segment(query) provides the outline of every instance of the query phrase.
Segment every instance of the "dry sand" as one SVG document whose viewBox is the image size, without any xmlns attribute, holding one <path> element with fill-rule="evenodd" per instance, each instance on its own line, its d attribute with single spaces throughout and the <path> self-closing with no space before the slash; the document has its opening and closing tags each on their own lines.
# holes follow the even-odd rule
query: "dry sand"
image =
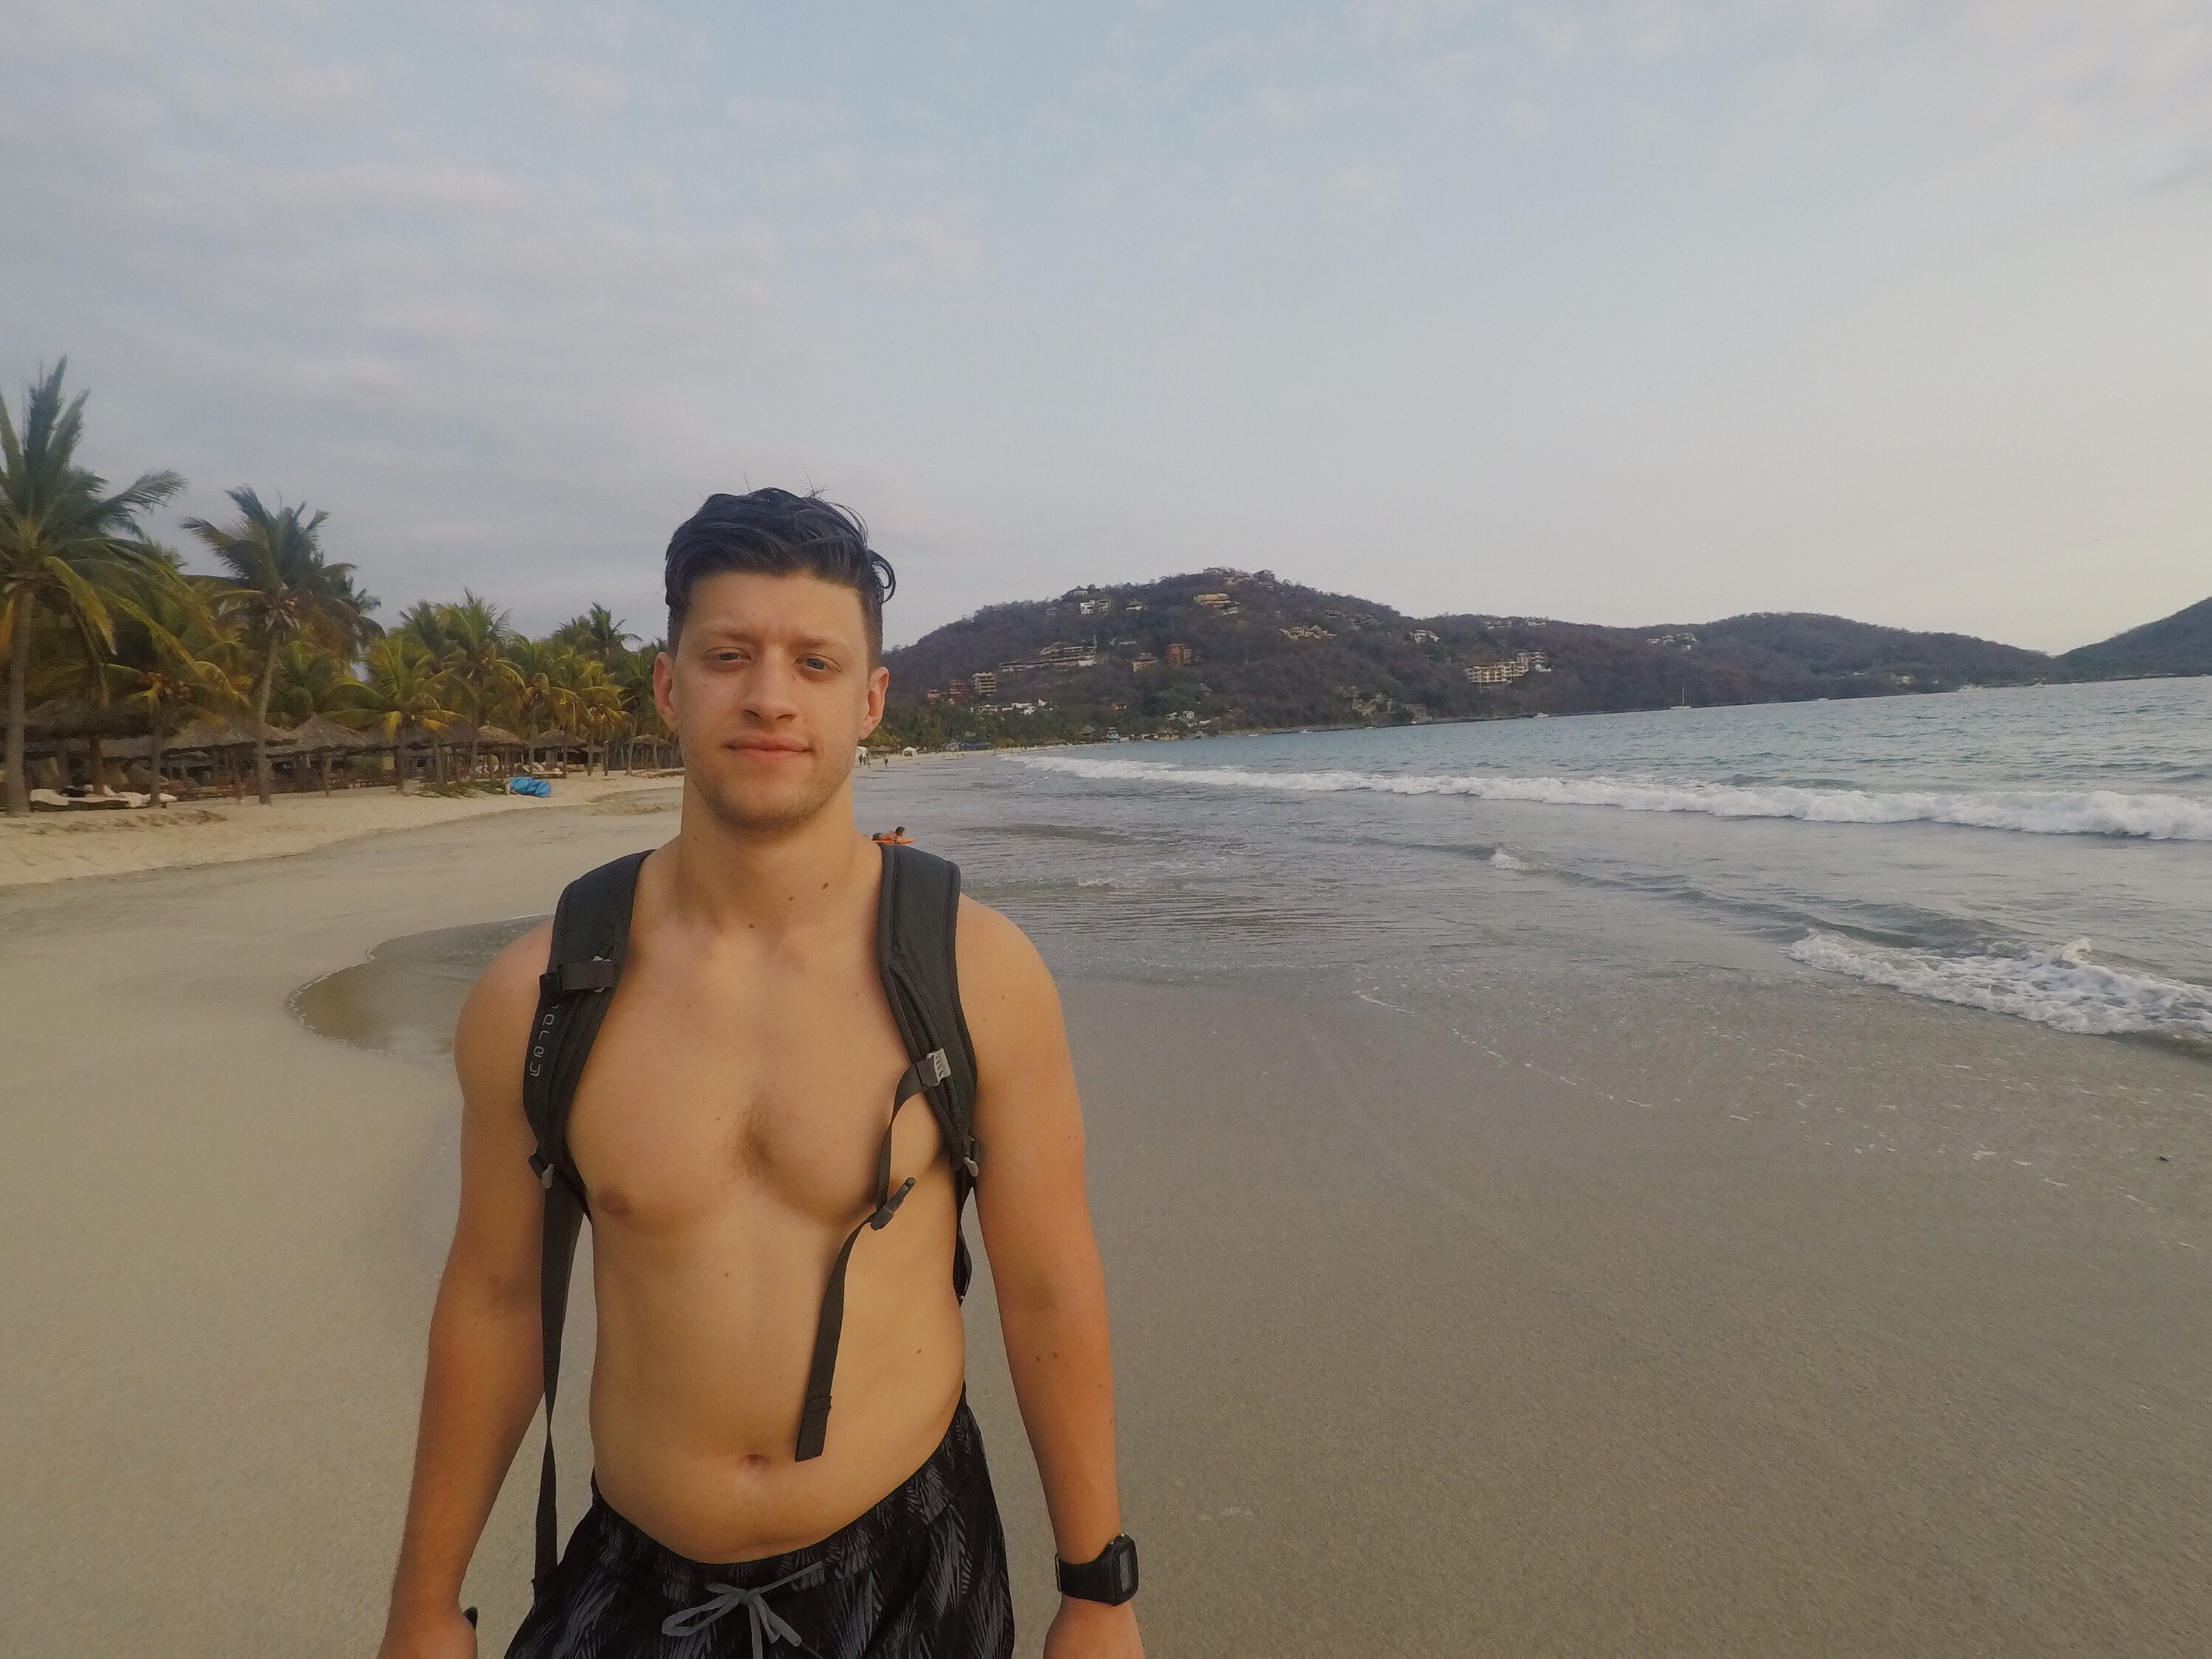
<svg viewBox="0 0 2212 1659">
<path fill-rule="evenodd" d="M 1506 1009 L 1472 1036 L 1391 1010 L 1184 987 L 1096 982 L 1065 988 L 1091 1124 L 1094 1196 L 1115 1297 L 1127 1513 L 1146 1552 L 1142 1613 L 1155 1655 L 2196 1655 L 2212 1648 L 2212 1479 L 2204 1067 L 2175 1054 L 2051 1034 L 1872 993 L 1751 1006 Z M 0 1419 L 0 1597 L 10 1654 L 370 1654 L 404 1491 L 423 1328 L 453 1202 L 453 1083 L 441 1067 L 328 1042 L 287 1012 L 288 994 L 395 935 L 544 910 L 567 876 L 673 828 L 642 799 L 590 810 L 506 812 L 260 862 L 18 889 L 0 898 L 0 1091 L 10 1167 Z M 2094 1120 L 2111 1166 L 2062 1190 L 2008 1158 L 1966 1179 L 1804 1115 L 1806 1079 L 1882 1089 L 1919 1074 L 1931 1046 L 1994 1079 L 1958 1112 Z M 1027 1653 L 1040 1637 L 1050 1550 L 982 1283 L 969 1301 L 973 1389 L 1006 1504 Z M 494 1654 L 523 1609 L 533 1452 L 527 1443 L 471 1580 Z M 566 1518 L 580 1512 L 584 1441 L 568 1418 Z"/>
<path fill-rule="evenodd" d="M 0 817 L 0 887 L 286 855 L 368 836 L 514 811 L 544 811 L 550 805 L 588 803 L 672 787 L 667 778 L 614 775 L 554 779 L 551 801 L 512 795 L 449 798 L 398 792 L 384 787 L 342 789 L 330 795 L 283 793 L 265 808 L 249 794 L 243 801 L 209 799 L 156 809 L 36 812 L 27 818 Z"/>
</svg>

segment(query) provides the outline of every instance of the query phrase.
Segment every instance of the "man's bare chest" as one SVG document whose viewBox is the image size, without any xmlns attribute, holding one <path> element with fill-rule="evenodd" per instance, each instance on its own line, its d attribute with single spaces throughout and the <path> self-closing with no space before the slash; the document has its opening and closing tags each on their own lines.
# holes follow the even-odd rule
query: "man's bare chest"
<svg viewBox="0 0 2212 1659">
<path fill-rule="evenodd" d="M 583 1073 L 569 1126 L 569 1143 L 598 1213 L 644 1227 L 683 1230 L 746 1206 L 775 1206 L 835 1225 L 868 1204 L 895 1085 L 908 1061 L 871 962 L 798 973 L 697 975 L 633 958 Z M 937 1156 L 936 1129 L 926 1109 L 901 1113 L 893 1157 L 904 1173 L 920 1174 Z"/>
</svg>

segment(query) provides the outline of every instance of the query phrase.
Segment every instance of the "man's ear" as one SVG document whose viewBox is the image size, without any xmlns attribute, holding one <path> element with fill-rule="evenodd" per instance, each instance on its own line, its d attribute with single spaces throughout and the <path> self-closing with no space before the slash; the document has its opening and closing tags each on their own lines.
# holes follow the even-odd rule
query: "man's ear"
<svg viewBox="0 0 2212 1659">
<path fill-rule="evenodd" d="M 872 733 L 880 726 L 884 714 L 890 675 L 887 667 L 879 665 L 872 670 L 869 677 L 866 703 L 860 734 L 863 738 Z"/>
<path fill-rule="evenodd" d="M 672 732 L 677 729 L 677 708 L 674 696 L 674 665 L 672 650 L 657 654 L 653 665 L 653 696 L 656 708 L 663 721 Z"/>
</svg>

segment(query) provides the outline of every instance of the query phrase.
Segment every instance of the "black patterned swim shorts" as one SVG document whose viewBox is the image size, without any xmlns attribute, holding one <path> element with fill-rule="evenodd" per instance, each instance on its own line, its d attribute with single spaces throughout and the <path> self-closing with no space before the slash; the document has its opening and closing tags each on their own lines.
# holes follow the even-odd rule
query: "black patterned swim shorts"
<svg viewBox="0 0 2212 1659">
<path fill-rule="evenodd" d="M 942 1443 L 915 1475 L 866 1513 L 818 1543 L 775 1558 L 722 1566 L 693 1561 L 653 1540 L 598 1497 L 569 1539 L 550 1590 L 532 1608 L 508 1648 L 508 1659 L 1007 1659 L 1014 1642 L 1004 1540 L 978 1428 L 963 1397 Z"/>
</svg>

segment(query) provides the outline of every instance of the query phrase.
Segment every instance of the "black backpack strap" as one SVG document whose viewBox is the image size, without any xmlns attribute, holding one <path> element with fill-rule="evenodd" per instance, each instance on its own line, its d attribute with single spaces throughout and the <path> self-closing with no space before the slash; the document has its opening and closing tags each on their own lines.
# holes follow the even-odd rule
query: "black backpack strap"
<svg viewBox="0 0 2212 1659">
<path fill-rule="evenodd" d="M 568 1153 L 566 1130 L 576 1089 L 626 957 L 637 872 L 647 854 L 638 853 L 605 865 L 570 884 L 561 897 L 530 1039 L 523 1090 L 523 1105 L 538 1145 L 529 1161 L 546 1192 L 541 1252 L 541 1332 L 545 1436 L 536 1522 L 535 1591 L 547 1595 L 558 1558 L 556 1468 L 552 1423 L 575 1247 L 589 1199 Z"/>
<path fill-rule="evenodd" d="M 972 1131 L 976 1086 L 975 1058 L 960 1000 L 957 958 L 957 929 L 961 878 L 957 866 L 909 845 L 883 845 L 884 872 L 878 906 L 878 959 L 884 990 L 910 1059 L 932 1075 L 924 1079 L 924 1092 L 952 1159 L 956 1195 L 963 1206 L 980 1172 L 981 1148 Z M 965 1293 L 965 1265 L 956 1264 L 961 1295 Z"/>
<path fill-rule="evenodd" d="M 980 1150 L 972 1132 L 975 1066 L 972 1046 L 960 1009 L 954 951 L 959 890 L 958 867 L 907 844 L 880 843 L 884 858 L 878 908 L 878 962 L 884 988 L 911 1063 L 899 1080 L 878 1157 L 876 1210 L 851 1231 L 834 1261 L 821 1308 L 794 1456 L 801 1462 L 820 1455 L 824 1447 L 836 1362 L 842 1334 L 845 1281 L 851 1253 L 863 1231 L 886 1226 L 915 1182 L 911 1176 L 894 1191 L 890 1177 L 891 1139 L 898 1111 L 917 1094 L 927 1099 L 952 1160 L 956 1200 L 954 1281 L 956 1295 L 963 1297 L 972 1270 L 960 1221 L 979 1169 Z"/>
</svg>

